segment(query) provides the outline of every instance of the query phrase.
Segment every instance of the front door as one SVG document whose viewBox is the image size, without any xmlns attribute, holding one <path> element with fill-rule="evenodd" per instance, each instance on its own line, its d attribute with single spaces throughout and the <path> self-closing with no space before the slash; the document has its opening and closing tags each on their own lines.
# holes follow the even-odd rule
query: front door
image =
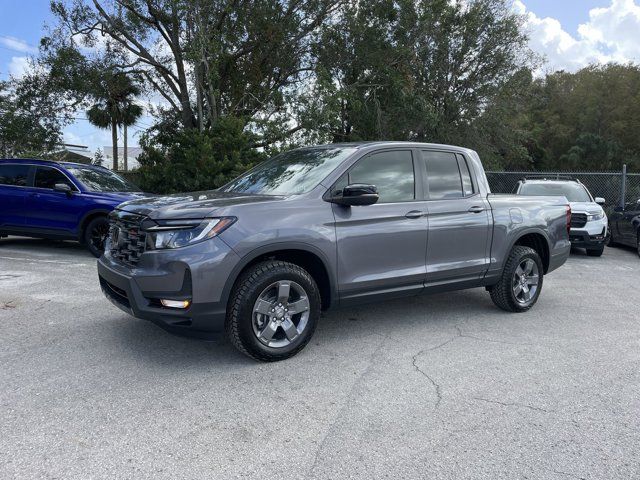
<svg viewBox="0 0 640 480">
<path fill-rule="evenodd" d="M 427 236 L 426 202 L 422 201 L 422 189 L 417 180 L 417 170 L 411 149 L 403 150 L 387 150 L 370 154 L 361 159 L 337 181 L 333 188 L 338 190 L 348 184 L 359 183 L 371 184 L 377 187 L 380 199 L 375 205 L 347 207 L 333 204 L 337 238 L 338 286 L 341 300 L 357 299 L 378 294 L 400 295 L 422 291 L 426 272 L 425 263 Z"/>
<path fill-rule="evenodd" d="M 492 218 L 487 200 L 480 195 L 470 164 L 464 156 L 453 152 L 429 150 L 421 150 L 422 166 L 425 172 L 428 203 L 429 237 L 427 255 L 427 286 L 434 286 L 456 283 L 479 281 L 484 275 L 490 263 L 490 244 L 492 232 Z"/>
<path fill-rule="evenodd" d="M 82 201 L 78 196 L 78 189 L 68 177 L 58 169 L 52 167 L 38 166 L 34 174 L 33 186 L 28 189 L 25 212 L 25 222 L 27 228 L 54 234 L 69 235 L 74 232 L 78 221 L 78 206 Z M 68 184 L 73 191 L 72 195 L 54 190 L 55 184 Z"/>
<path fill-rule="evenodd" d="M 621 235 L 625 244 L 636 247 L 638 239 L 638 230 L 640 227 L 640 200 L 636 203 L 633 202 L 626 205 L 624 212 L 622 214 L 622 218 L 618 223 Z"/>
</svg>

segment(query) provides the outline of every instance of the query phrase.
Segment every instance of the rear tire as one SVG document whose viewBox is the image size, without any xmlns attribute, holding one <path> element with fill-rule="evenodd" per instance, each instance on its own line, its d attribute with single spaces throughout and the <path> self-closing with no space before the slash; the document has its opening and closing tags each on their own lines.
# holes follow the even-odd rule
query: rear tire
<svg viewBox="0 0 640 480">
<path fill-rule="evenodd" d="M 268 362 L 283 360 L 293 356 L 303 349 L 310 340 L 316 328 L 320 315 L 321 302 L 319 290 L 313 278 L 307 271 L 295 264 L 276 260 L 269 260 L 252 266 L 238 279 L 232 293 L 227 310 L 225 329 L 228 338 L 239 351 L 256 360 Z"/>
<path fill-rule="evenodd" d="M 588 256 L 595 257 L 600 257 L 603 255 L 604 249 L 604 245 L 600 247 L 595 249 L 587 249 L 586 252 Z"/>
<path fill-rule="evenodd" d="M 543 284 L 543 265 L 540 257 L 536 251 L 529 247 L 521 246 L 514 246 L 508 257 L 499 282 L 495 285 L 489 288 L 491 298 L 495 305 L 508 312 L 520 313 L 529 310 L 538 300 Z"/>
<path fill-rule="evenodd" d="M 104 252 L 105 243 L 109 230 L 109 223 L 107 217 L 101 216 L 91 220 L 85 229 L 83 236 L 83 240 L 88 249 L 94 256 L 99 258 Z"/>
<path fill-rule="evenodd" d="M 605 243 L 607 247 L 616 247 L 620 245 L 614 240 L 614 238 L 611 227 L 610 223 L 607 228 L 607 236 L 605 242 Z"/>
<path fill-rule="evenodd" d="M 637 236 L 637 251 L 639 258 L 640 256 L 640 231 L 639 229 Z"/>
</svg>

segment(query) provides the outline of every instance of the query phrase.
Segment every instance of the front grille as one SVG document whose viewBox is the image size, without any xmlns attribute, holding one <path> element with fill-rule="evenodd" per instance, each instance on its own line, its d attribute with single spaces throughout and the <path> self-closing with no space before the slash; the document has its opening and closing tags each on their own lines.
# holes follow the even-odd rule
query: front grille
<svg viewBox="0 0 640 480">
<path fill-rule="evenodd" d="M 146 247 L 146 233 L 141 228 L 142 216 L 119 211 L 114 211 L 110 216 L 109 245 L 111 256 L 116 260 L 128 265 L 133 266 L 137 264 Z"/>
<path fill-rule="evenodd" d="M 587 214 L 583 213 L 572 213 L 571 218 L 571 228 L 581 228 L 585 226 L 587 222 Z"/>
</svg>

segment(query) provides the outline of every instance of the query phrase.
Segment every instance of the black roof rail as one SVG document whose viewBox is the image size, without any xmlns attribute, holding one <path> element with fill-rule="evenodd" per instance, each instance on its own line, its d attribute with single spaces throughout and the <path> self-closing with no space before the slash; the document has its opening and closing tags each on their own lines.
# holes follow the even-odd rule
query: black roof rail
<svg viewBox="0 0 640 480">
<path fill-rule="evenodd" d="M 56 160 L 39 158 L 4 158 L 0 157 L 0 160 L 15 162 L 32 162 L 34 161 L 51 163 L 56 164 L 60 164 L 60 162 Z"/>
</svg>

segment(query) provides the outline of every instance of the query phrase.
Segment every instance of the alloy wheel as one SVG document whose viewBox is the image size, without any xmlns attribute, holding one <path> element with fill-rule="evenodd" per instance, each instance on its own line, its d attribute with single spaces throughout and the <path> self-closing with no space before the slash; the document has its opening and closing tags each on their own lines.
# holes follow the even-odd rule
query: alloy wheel
<svg viewBox="0 0 640 480">
<path fill-rule="evenodd" d="M 288 280 L 281 280 L 271 284 L 263 290 L 254 303 L 252 324 L 254 333 L 259 341 L 265 345 L 275 348 L 280 348 L 288 346 L 302 334 L 308 323 L 310 311 L 310 305 L 308 296 L 301 284 Z"/>
<path fill-rule="evenodd" d="M 518 303 L 525 305 L 529 303 L 535 299 L 538 291 L 539 279 L 539 271 L 536 262 L 530 258 L 525 258 L 518 266 L 514 273 L 512 284 L 512 290 L 515 298 Z"/>
</svg>

